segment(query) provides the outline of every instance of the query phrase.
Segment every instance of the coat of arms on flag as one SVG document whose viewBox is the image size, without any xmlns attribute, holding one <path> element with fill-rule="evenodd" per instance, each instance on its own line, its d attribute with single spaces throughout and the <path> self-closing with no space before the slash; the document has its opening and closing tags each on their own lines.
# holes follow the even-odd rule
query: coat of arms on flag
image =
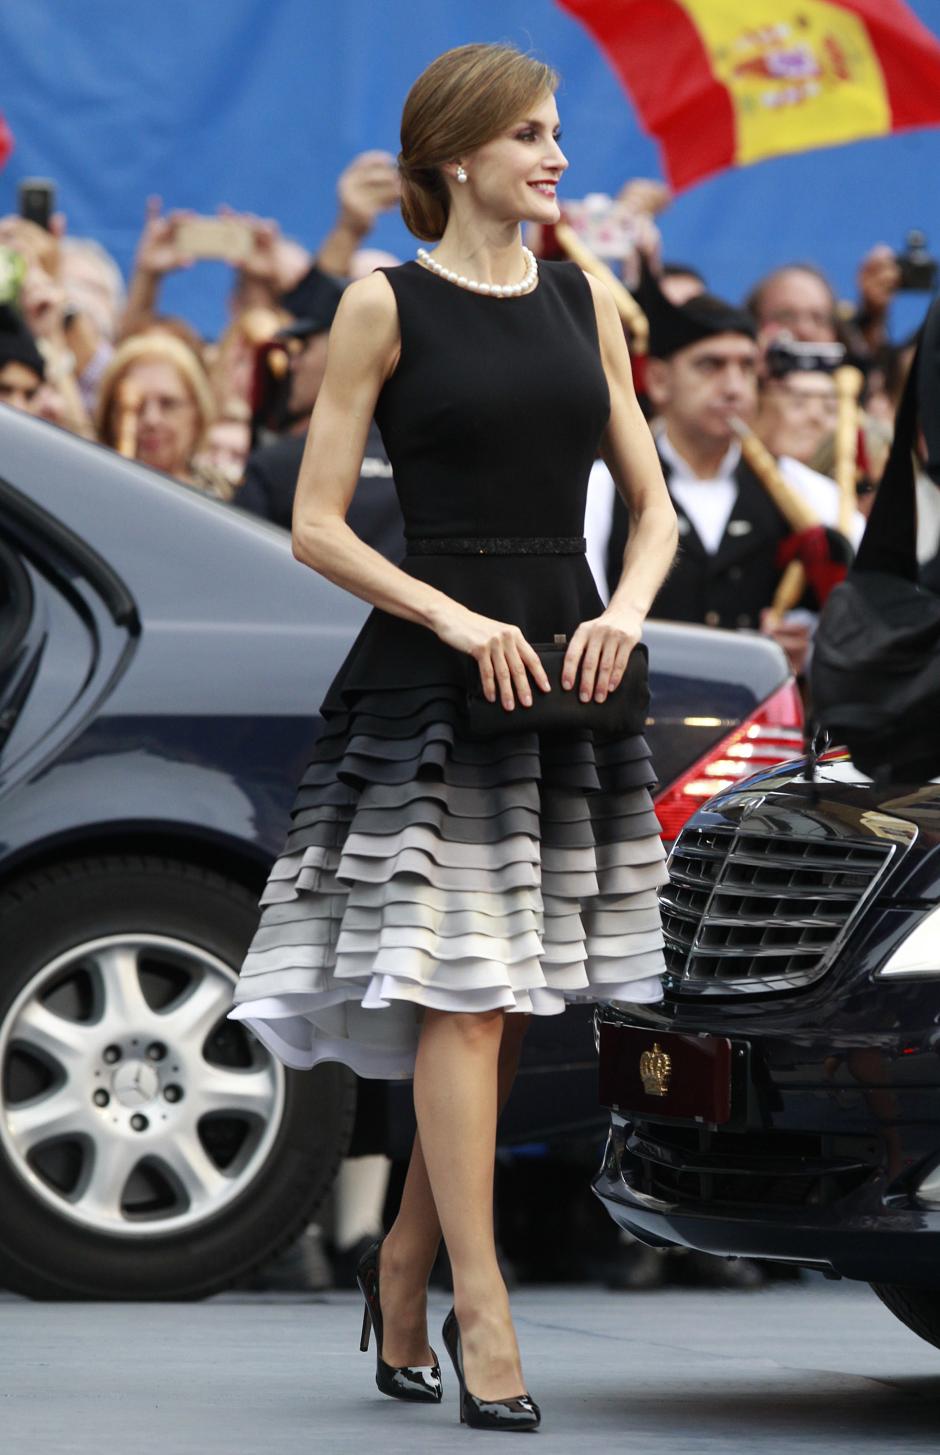
<svg viewBox="0 0 940 1455">
<path fill-rule="evenodd" d="M 908 127 L 940 124 L 940 44 L 901 0 L 559 0 L 595 37 L 634 101 L 645 129 L 660 141 L 669 182 L 678 189 L 726 167 L 751 163 L 773 156 L 888 134 Z"/>
</svg>

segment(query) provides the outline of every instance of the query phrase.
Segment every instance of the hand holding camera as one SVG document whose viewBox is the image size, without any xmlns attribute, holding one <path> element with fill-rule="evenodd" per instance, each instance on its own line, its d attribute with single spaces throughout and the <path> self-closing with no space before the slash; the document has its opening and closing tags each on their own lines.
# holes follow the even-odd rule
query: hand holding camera
<svg viewBox="0 0 940 1455">
<path fill-rule="evenodd" d="M 868 252 L 859 265 L 857 280 L 859 298 L 863 311 L 869 316 L 880 316 L 886 312 L 900 283 L 900 270 L 895 251 L 887 244 L 879 244 Z"/>
<path fill-rule="evenodd" d="M 901 291 L 930 292 L 936 290 L 938 266 L 936 260 L 928 252 L 926 235 L 917 229 L 907 232 L 904 250 L 897 252 L 886 244 L 878 244 L 866 254 L 859 267 L 857 283 L 862 312 L 868 319 L 882 319 L 890 306 L 894 294 Z"/>
<path fill-rule="evenodd" d="M 372 231 L 379 214 L 397 206 L 400 196 L 400 180 L 394 158 L 386 151 L 370 150 L 357 155 L 341 174 L 337 186 L 341 222 L 363 237 Z"/>
<path fill-rule="evenodd" d="M 64 231 L 64 217 L 57 213 L 53 219 L 53 231 L 48 231 L 35 222 L 18 215 L 9 215 L 0 219 L 0 243 L 21 255 L 28 267 L 40 267 L 51 276 L 59 276 L 59 237 Z"/>
<path fill-rule="evenodd" d="M 372 230 L 380 213 L 396 207 L 400 198 L 401 184 L 395 160 L 390 153 L 379 150 L 369 150 L 356 155 L 339 176 L 337 187 L 338 209 L 335 222 L 316 251 L 316 262 L 319 270 L 336 278 L 347 278 L 351 273 L 355 254 Z"/>
<path fill-rule="evenodd" d="M 212 243 L 212 224 L 218 224 L 216 232 L 218 251 L 200 254 L 220 258 L 239 268 L 245 278 L 269 288 L 273 298 L 288 286 L 284 276 L 281 254 L 282 234 L 276 221 L 259 217 L 253 214 L 240 214 L 223 203 L 216 218 L 201 218 L 197 220 L 205 229 L 208 245 Z"/>
<path fill-rule="evenodd" d="M 265 284 L 276 294 L 285 288 L 284 265 L 280 250 L 282 241 L 280 230 L 275 221 L 237 212 L 223 203 L 216 216 L 201 215 L 179 208 L 164 215 L 160 197 L 148 199 L 146 221 L 137 251 L 136 266 L 138 271 L 155 278 L 192 266 L 198 260 L 224 261 L 253 281 Z"/>
<path fill-rule="evenodd" d="M 631 178 L 621 188 L 615 200 L 635 215 L 643 215 L 653 218 L 665 210 L 672 203 L 673 195 L 668 185 L 659 179 Z"/>
<path fill-rule="evenodd" d="M 42 268 L 34 267 L 28 269 L 23 280 L 19 300 L 24 320 L 33 336 L 59 349 L 66 349 L 66 294 L 60 283 Z"/>
<path fill-rule="evenodd" d="M 138 273 L 157 278 L 172 272 L 192 266 L 194 255 L 187 250 L 179 234 L 183 223 L 192 219 L 193 214 L 183 210 L 176 210 L 163 216 L 161 197 L 152 196 L 147 199 L 145 222 L 136 253 L 135 268 Z"/>
</svg>

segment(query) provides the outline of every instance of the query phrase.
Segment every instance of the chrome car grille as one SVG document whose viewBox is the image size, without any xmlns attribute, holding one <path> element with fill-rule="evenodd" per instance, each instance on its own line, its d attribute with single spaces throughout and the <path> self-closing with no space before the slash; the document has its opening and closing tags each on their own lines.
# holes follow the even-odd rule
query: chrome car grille
<svg viewBox="0 0 940 1455">
<path fill-rule="evenodd" d="M 824 973 L 839 940 L 892 853 L 892 844 L 870 838 L 863 841 L 834 833 L 802 837 L 773 830 L 772 821 L 753 825 L 688 826 L 678 838 L 670 863 L 670 882 L 661 894 L 667 965 L 678 993 L 749 993 L 788 990 L 809 985 Z"/>
</svg>

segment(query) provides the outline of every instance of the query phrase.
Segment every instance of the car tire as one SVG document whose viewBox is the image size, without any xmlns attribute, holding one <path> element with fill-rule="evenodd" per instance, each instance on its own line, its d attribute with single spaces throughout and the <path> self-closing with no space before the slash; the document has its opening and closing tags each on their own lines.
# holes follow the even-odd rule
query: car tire
<svg viewBox="0 0 940 1455">
<path fill-rule="evenodd" d="M 934 1289 L 892 1284 L 871 1284 L 872 1289 L 891 1312 L 909 1329 L 928 1343 L 940 1349 L 940 1289 Z"/>
<path fill-rule="evenodd" d="M 242 1278 L 297 1237 L 326 1195 L 351 1138 L 355 1112 L 355 1076 L 336 1062 L 303 1073 L 284 1067 L 239 1023 L 225 1019 L 235 978 L 258 919 L 256 894 L 216 872 L 167 857 L 124 855 L 82 858 L 35 871 L 0 890 L 0 1286 L 35 1298 L 176 1299 L 207 1296 Z"/>
</svg>

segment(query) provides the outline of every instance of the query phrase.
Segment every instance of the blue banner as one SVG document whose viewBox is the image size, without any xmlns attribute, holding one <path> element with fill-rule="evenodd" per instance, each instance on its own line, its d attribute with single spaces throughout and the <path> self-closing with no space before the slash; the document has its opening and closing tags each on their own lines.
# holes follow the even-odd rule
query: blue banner
<svg viewBox="0 0 940 1455">
<path fill-rule="evenodd" d="M 558 102 L 569 165 L 562 196 L 615 191 L 630 176 L 660 176 L 657 156 L 606 62 L 584 30 L 550 0 L 343 0 L 227 0 L 220 5 L 148 0 L 5 0 L 0 10 L 0 106 L 15 137 L 15 152 L 0 176 L 0 214 L 15 210 L 17 180 L 30 174 L 53 177 L 71 234 L 96 236 L 128 271 L 148 194 L 159 194 L 167 205 L 212 212 L 221 203 L 278 219 L 284 231 L 314 248 L 334 216 L 336 176 L 357 152 L 376 147 L 397 153 L 400 110 L 410 83 L 437 53 L 465 42 L 508 40 L 549 60 L 564 76 Z M 666 257 L 697 264 L 715 290 L 739 299 L 760 274 L 787 260 L 810 260 L 825 268 L 840 292 L 852 297 L 856 262 L 878 240 L 900 247 L 908 228 L 921 227 L 940 248 L 940 130 L 926 130 L 763 163 L 711 179 L 683 194 L 663 218 Z M 211 336 L 224 327 L 227 272 L 221 265 L 202 263 L 169 281 L 162 304 L 167 311 L 183 313 Z M 417 245 L 396 214 L 382 218 L 371 243 L 409 258 Z M 895 329 L 903 331 L 922 313 L 926 300 L 916 295 L 896 303 Z M 937 4 L 916 0 L 912 7 L 934 32 L 940 32 Z"/>
</svg>

